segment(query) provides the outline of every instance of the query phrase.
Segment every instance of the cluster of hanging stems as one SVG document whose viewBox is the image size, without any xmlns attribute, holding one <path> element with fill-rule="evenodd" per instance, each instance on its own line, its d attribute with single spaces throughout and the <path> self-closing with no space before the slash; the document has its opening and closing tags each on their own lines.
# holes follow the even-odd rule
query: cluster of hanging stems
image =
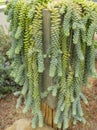
<svg viewBox="0 0 97 130">
<path fill-rule="evenodd" d="M 91 1 L 81 0 L 61 0 L 58 2 L 51 0 L 11 0 L 7 6 L 6 13 L 8 16 L 8 20 L 10 23 L 10 32 L 12 39 L 12 45 L 10 49 L 7 54 L 12 60 L 12 70 L 11 75 L 14 79 L 16 83 L 23 87 L 21 91 L 16 93 L 20 95 L 17 102 L 17 108 L 19 107 L 24 99 L 25 106 L 22 113 L 26 113 L 30 108 L 34 116 L 32 120 L 32 127 L 36 128 L 38 124 L 41 128 L 43 125 L 43 116 L 40 107 L 41 102 L 42 98 L 46 98 L 46 96 L 50 93 L 57 98 L 58 103 L 57 104 L 55 117 L 53 121 L 57 124 L 58 128 L 62 128 L 63 124 L 63 130 L 68 129 L 70 120 L 73 119 L 73 124 L 75 124 L 79 121 L 85 123 L 84 114 L 81 105 L 81 100 L 88 105 L 88 101 L 82 91 L 82 85 L 89 87 L 88 79 L 90 76 L 95 77 L 97 76 L 95 68 L 95 46 L 96 44 L 93 38 L 95 33 L 97 29 L 97 5 Z M 48 9 L 50 16 L 50 42 L 49 47 L 46 54 L 44 54 L 43 47 L 43 9 Z M 47 56 L 50 63 L 49 76 L 53 79 L 54 83 L 52 86 L 49 86 L 46 92 L 42 92 L 42 89 L 40 83 L 41 75 L 46 68 L 44 66 L 44 61 Z"/>
</svg>

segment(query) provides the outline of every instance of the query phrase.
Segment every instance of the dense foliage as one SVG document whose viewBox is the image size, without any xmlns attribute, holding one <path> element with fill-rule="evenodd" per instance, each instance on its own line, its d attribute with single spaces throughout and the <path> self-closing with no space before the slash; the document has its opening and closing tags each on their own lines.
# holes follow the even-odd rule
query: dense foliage
<svg viewBox="0 0 97 130">
<path fill-rule="evenodd" d="M 75 124 L 79 121 L 85 123 L 84 114 L 82 110 L 81 103 L 81 99 L 86 105 L 88 102 L 84 95 L 82 91 L 82 85 L 89 86 L 88 81 L 89 76 L 95 77 L 97 76 L 95 68 L 95 42 L 93 38 L 94 34 L 97 30 L 97 5 L 91 1 L 81 0 L 60 0 L 59 2 L 46 0 L 32 0 L 28 1 L 22 0 L 11 0 L 7 7 L 6 14 L 8 14 L 8 19 L 10 23 L 10 29 L 13 41 L 12 46 L 8 52 L 8 56 L 13 59 L 12 64 L 13 69 L 11 74 L 14 78 L 16 83 L 23 86 L 17 103 L 17 107 L 19 107 L 23 98 L 25 101 L 25 107 L 23 111 L 24 113 L 28 111 L 29 108 L 31 108 L 33 113 L 34 113 L 34 117 L 32 121 L 32 127 L 35 128 L 38 123 L 41 128 L 43 125 L 43 117 L 40 108 L 41 98 L 41 94 L 43 98 L 43 94 L 41 90 L 40 81 L 40 77 L 44 70 L 44 61 L 46 57 L 49 57 L 50 62 L 50 66 L 49 75 L 54 80 L 54 84 L 48 88 L 47 93 L 52 92 L 53 96 L 57 96 L 58 102 L 56 110 L 56 113 L 54 121 L 58 126 L 58 128 L 61 128 L 63 123 L 63 128 L 64 130 L 68 128 L 70 119 L 74 118 L 73 119 L 73 123 Z M 46 8 L 49 10 L 51 18 L 51 25 L 50 29 L 51 31 L 50 41 L 50 45 L 48 49 L 47 54 L 44 54 L 43 49 L 43 16 L 42 11 Z"/>
<path fill-rule="evenodd" d="M 14 85 L 15 87 L 15 83 L 10 76 L 11 69 L 10 64 L 11 61 L 9 60 L 6 54 L 6 53 L 10 47 L 11 43 L 11 40 L 9 35 L 5 33 L 5 32 L 2 26 L 0 26 L 0 98 L 4 96 L 3 95 L 9 92 L 10 91 L 12 91 L 13 87 Z"/>
</svg>

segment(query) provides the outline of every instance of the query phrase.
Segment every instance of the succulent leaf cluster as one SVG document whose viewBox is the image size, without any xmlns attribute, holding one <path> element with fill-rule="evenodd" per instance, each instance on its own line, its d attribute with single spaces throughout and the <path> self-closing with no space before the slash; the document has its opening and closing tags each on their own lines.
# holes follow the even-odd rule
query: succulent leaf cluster
<svg viewBox="0 0 97 130">
<path fill-rule="evenodd" d="M 97 30 L 97 4 L 91 1 L 83 0 L 62 0 L 58 2 L 51 0 L 28 0 L 30 1 L 22 0 L 12 0 L 8 5 L 6 11 L 7 16 L 8 14 L 8 19 L 10 23 L 10 29 L 13 41 L 12 46 L 8 52 L 9 57 L 13 59 L 12 66 L 13 70 L 11 74 L 14 78 L 17 83 L 23 87 L 21 91 L 20 96 L 17 102 L 17 108 L 21 105 L 23 98 L 25 102 L 25 106 L 23 111 L 24 113 L 31 109 L 34 114 L 34 117 L 32 121 L 32 127 L 36 129 L 37 123 L 41 128 L 43 125 L 43 116 L 40 107 L 41 102 L 42 98 L 47 96 L 51 92 L 53 96 L 56 96 L 58 101 L 56 109 L 56 113 L 54 121 L 60 129 L 63 125 L 64 130 L 68 128 L 70 120 L 73 119 L 73 124 L 75 124 L 79 121 L 85 123 L 84 114 L 81 105 L 81 99 L 85 104 L 89 104 L 85 96 L 82 91 L 82 85 L 89 86 L 88 79 L 90 76 L 97 77 L 95 66 L 95 47 L 94 34 Z M 43 9 L 48 9 L 50 13 L 51 26 L 50 27 L 50 44 L 46 55 L 44 54 L 43 47 Z M 40 84 L 41 74 L 46 69 L 44 63 L 46 56 L 49 58 L 50 63 L 49 76 L 53 79 L 55 84 L 49 87 L 47 91 L 43 95 Z"/>
</svg>

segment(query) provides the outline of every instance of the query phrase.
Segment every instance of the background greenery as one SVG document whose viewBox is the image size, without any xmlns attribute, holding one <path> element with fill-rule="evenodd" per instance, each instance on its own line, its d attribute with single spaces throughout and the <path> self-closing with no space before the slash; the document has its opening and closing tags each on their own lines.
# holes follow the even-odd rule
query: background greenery
<svg viewBox="0 0 97 130">
<path fill-rule="evenodd" d="M 11 67 L 10 65 L 10 61 L 7 56 L 6 53 L 8 50 L 11 44 L 11 40 L 10 36 L 5 33 L 3 28 L 4 27 L 0 26 L 0 98 L 4 96 L 4 94 L 5 94 L 12 91 L 16 90 L 16 88 L 17 88 L 15 83 L 11 77 L 10 76 Z"/>
<path fill-rule="evenodd" d="M 92 0 L 95 2 L 97 2 L 97 0 Z"/>
<path fill-rule="evenodd" d="M 5 0 L 0 0 L 0 5 L 5 3 Z"/>
</svg>

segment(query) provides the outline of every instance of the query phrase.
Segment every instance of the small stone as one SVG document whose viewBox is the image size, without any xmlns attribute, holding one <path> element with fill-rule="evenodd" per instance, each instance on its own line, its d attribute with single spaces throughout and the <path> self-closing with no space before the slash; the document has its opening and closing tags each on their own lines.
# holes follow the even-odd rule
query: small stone
<svg viewBox="0 0 97 130">
<path fill-rule="evenodd" d="M 19 120 L 14 122 L 14 124 L 5 130 L 54 130 L 54 129 L 46 125 L 45 125 L 41 128 L 37 127 L 39 128 L 33 129 L 31 126 L 31 120 L 29 119 L 21 119 Z"/>
</svg>

